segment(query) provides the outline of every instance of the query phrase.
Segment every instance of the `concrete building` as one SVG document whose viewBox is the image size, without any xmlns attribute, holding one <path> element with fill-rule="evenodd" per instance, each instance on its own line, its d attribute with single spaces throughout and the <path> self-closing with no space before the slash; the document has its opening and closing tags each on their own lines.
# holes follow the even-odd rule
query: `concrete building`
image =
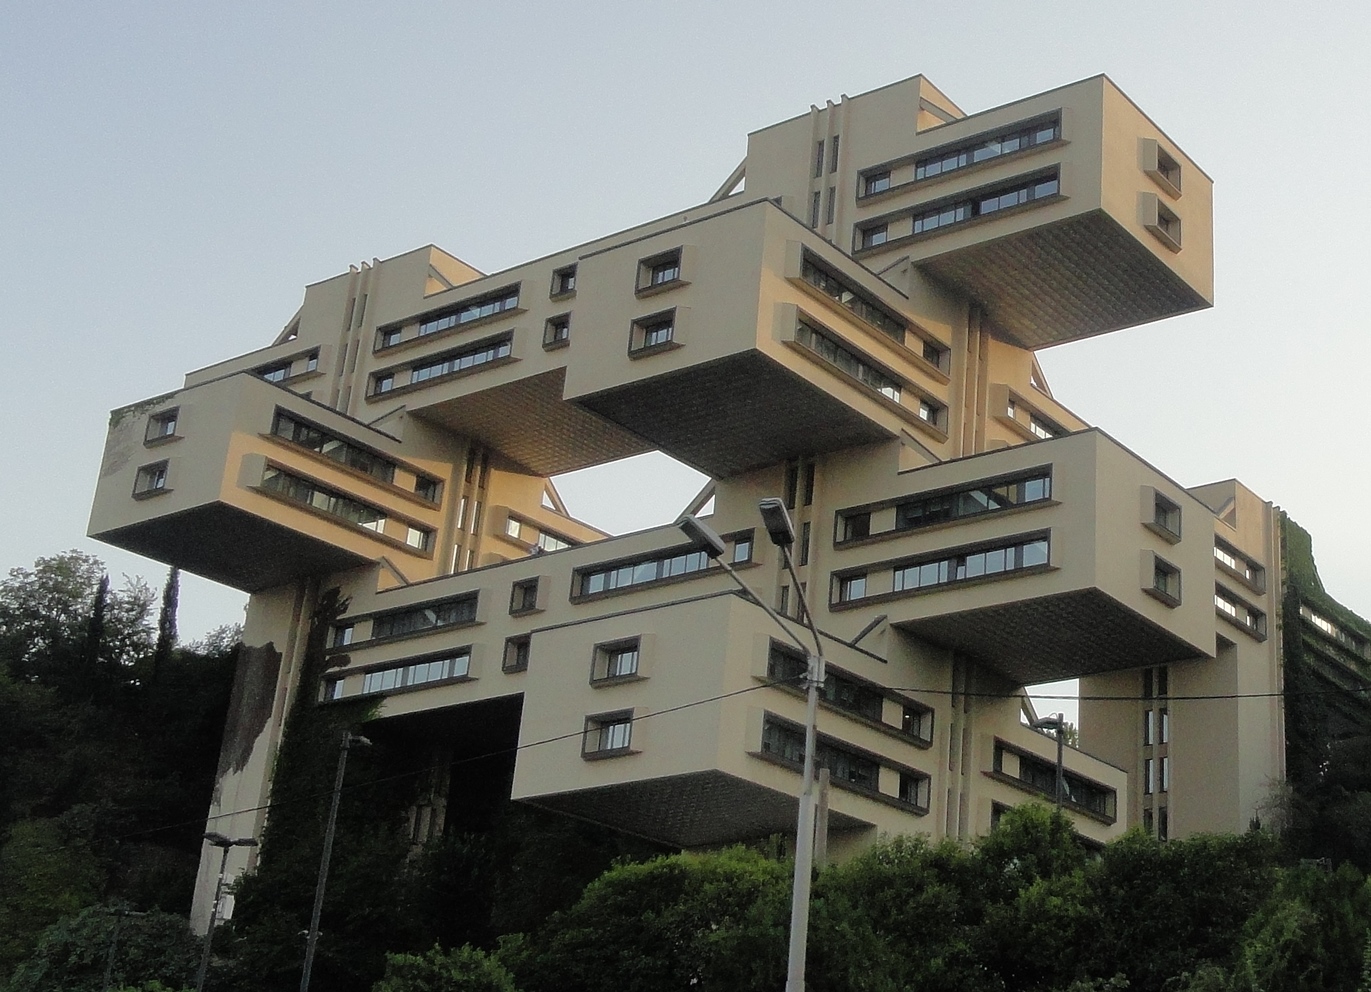
<svg viewBox="0 0 1371 992">
<path fill-rule="evenodd" d="M 1077 417 L 1051 393 L 1034 351 L 1212 305 L 1211 179 L 1103 75 L 969 116 L 919 76 L 754 131 L 743 164 L 708 201 L 502 272 L 486 275 L 434 246 L 361 266 L 306 288 L 303 304 L 268 347 L 189 374 L 181 389 L 114 412 L 90 526 L 93 537 L 251 592 L 238 688 L 213 805 L 214 829 L 236 836 L 260 833 L 285 713 L 299 694 L 321 706 L 368 696 L 381 724 L 415 732 L 448 757 L 516 744 L 512 797 L 687 849 L 794 830 L 804 703 L 794 679 L 801 662 L 771 620 L 671 525 L 613 538 L 569 517 L 549 477 L 659 448 L 713 480 L 689 507 L 727 538 L 732 565 L 783 615 L 798 616 L 799 598 L 758 520 L 758 498 L 782 496 L 800 532 L 795 560 L 830 660 L 817 753 L 832 774 L 830 842 L 837 856 L 887 833 L 969 838 L 988 831 L 1001 809 L 1055 792 L 1055 741 L 1027 726 L 1025 685 L 1081 676 L 1082 702 L 1081 749 L 1066 750 L 1067 809 L 1084 837 L 1102 843 L 1139 822 L 1160 833 L 1243 829 L 1283 775 L 1280 522 L 1274 509 L 1234 481 L 1187 489 Z M 306 665 L 309 619 L 332 588 L 347 600 L 331 629 L 323 671 Z M 416 841 L 443 830 L 444 782 L 412 815 Z M 204 865 L 197 905 L 204 919 L 215 867 Z M 1271 693 L 1227 702 L 1177 696 Z"/>
</svg>

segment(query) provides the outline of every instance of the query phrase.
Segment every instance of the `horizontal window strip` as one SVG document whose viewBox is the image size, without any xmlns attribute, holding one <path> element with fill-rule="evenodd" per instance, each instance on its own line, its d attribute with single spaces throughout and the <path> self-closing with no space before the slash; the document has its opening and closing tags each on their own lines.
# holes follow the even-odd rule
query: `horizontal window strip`
<svg viewBox="0 0 1371 992">
<path fill-rule="evenodd" d="M 470 676 L 471 653 L 469 648 L 465 648 L 445 657 L 433 658 L 410 664 L 369 671 L 363 676 L 361 694 L 368 695 L 391 691 L 397 689 Z"/>
<path fill-rule="evenodd" d="M 459 598 L 379 615 L 373 619 L 371 638 L 376 639 L 414 633 L 432 629 L 474 622 L 476 618 L 477 597 L 472 594 Z"/>
<path fill-rule="evenodd" d="M 388 483 L 394 482 L 396 463 L 373 452 L 345 440 L 311 423 L 298 419 L 278 409 L 273 420 L 272 434 Z"/>
<path fill-rule="evenodd" d="M 1050 174 L 979 194 L 974 197 L 948 203 L 913 216 L 913 234 L 919 234 L 957 224 L 1015 206 L 1056 195 L 1059 191 L 1058 175 L 1055 170 Z"/>
<path fill-rule="evenodd" d="M 383 532 L 387 514 L 377 508 L 300 476 L 272 467 L 268 467 L 260 484 L 262 489 L 275 493 L 293 502 L 308 506 L 345 521 L 379 533 Z"/>
<path fill-rule="evenodd" d="M 977 138 L 917 160 L 915 164 L 915 181 L 931 178 L 1056 140 L 1061 136 L 1060 120 L 1054 117 L 1041 123 L 1019 126 L 988 138 Z"/>
<path fill-rule="evenodd" d="M 914 590 L 949 584 L 989 575 L 1015 571 L 1047 564 L 1049 559 L 1049 541 L 1045 537 L 972 552 L 948 554 L 942 557 L 895 568 L 893 576 L 893 590 L 897 592 Z"/>
<path fill-rule="evenodd" d="M 512 353 L 512 339 L 507 337 L 475 347 L 440 356 L 424 364 L 417 364 L 411 367 L 410 384 L 417 383 L 484 364 L 508 356 Z"/>
<path fill-rule="evenodd" d="M 951 521 L 971 518 L 1052 499 L 1052 481 L 1050 471 L 1038 471 L 1022 477 L 972 484 L 964 488 L 904 500 L 895 504 L 894 532 L 920 529 Z M 871 536 L 871 509 L 841 512 L 839 532 L 840 540 L 853 540 Z"/>
<path fill-rule="evenodd" d="M 902 387 L 898 381 L 865 361 L 843 345 L 830 333 L 802 320 L 797 325 L 795 341 L 800 344 L 849 376 L 897 403 L 901 401 Z"/>
<path fill-rule="evenodd" d="M 869 324 L 877 328 L 897 342 L 904 343 L 907 324 L 838 274 L 817 262 L 806 253 L 802 260 L 801 275 L 804 280 Z"/>
<path fill-rule="evenodd" d="M 424 320 L 420 323 L 418 335 L 425 336 L 509 310 L 517 308 L 519 303 L 519 285 L 499 291 L 458 304 L 455 308 Z"/>
</svg>

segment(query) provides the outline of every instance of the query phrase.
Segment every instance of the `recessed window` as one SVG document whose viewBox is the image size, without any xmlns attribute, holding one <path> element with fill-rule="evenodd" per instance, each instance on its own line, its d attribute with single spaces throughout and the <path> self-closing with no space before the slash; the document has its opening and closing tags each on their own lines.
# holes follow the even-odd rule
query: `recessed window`
<svg viewBox="0 0 1371 992">
<path fill-rule="evenodd" d="M 401 327 L 384 328 L 378 332 L 378 348 L 384 348 L 392 347 L 400 343 L 403 332 Z"/>
<path fill-rule="evenodd" d="M 179 408 L 151 415 L 149 419 L 145 434 L 145 441 L 152 442 L 175 436 L 179 417 Z"/>
<path fill-rule="evenodd" d="M 389 392 L 394 388 L 395 382 L 395 378 L 393 374 L 387 374 L 383 375 L 378 375 L 375 380 L 374 393 L 379 395 Z"/>
<path fill-rule="evenodd" d="M 543 340 L 543 347 L 548 348 L 557 347 L 568 343 L 571 319 L 569 314 L 564 314 L 547 319 L 545 326 Z"/>
<path fill-rule="evenodd" d="M 344 694 L 344 678 L 341 677 L 323 680 L 322 699 L 325 701 L 331 701 L 343 698 Z"/>
<path fill-rule="evenodd" d="M 851 281 L 817 260 L 806 251 L 801 264 L 801 278 L 806 282 L 897 342 L 904 343 L 907 323 Z"/>
<path fill-rule="evenodd" d="M 633 721 L 632 710 L 587 717 L 583 740 L 583 756 L 588 758 L 616 756 L 622 754 L 630 753 Z"/>
<path fill-rule="evenodd" d="M 551 297 L 559 297 L 568 295 L 576 291 L 577 268 L 574 264 L 555 270 L 552 277 Z"/>
<path fill-rule="evenodd" d="M 902 383 L 884 370 L 878 368 L 841 342 L 835 334 L 802 319 L 797 325 L 795 335 L 796 343 L 813 352 L 829 364 L 871 389 L 896 403 L 901 403 Z"/>
<path fill-rule="evenodd" d="M 272 434 L 314 452 L 387 483 L 394 482 L 396 462 L 368 449 L 362 447 L 316 425 L 278 409 L 273 417 Z"/>
<path fill-rule="evenodd" d="M 597 645 L 595 649 L 591 679 L 592 683 L 629 679 L 639 674 L 640 658 L 640 639 L 633 638 L 606 644 Z"/>
<path fill-rule="evenodd" d="M 1177 567 L 1153 555 L 1152 570 L 1152 583 L 1148 591 L 1161 600 L 1171 606 L 1179 605 L 1181 601 L 1181 572 Z"/>
<path fill-rule="evenodd" d="M 518 308 L 520 286 L 516 285 L 464 301 L 422 320 L 418 330 L 418 336 L 426 336 L 458 326 L 494 316 Z"/>
<path fill-rule="evenodd" d="M 889 189 L 891 185 L 891 173 L 888 169 L 880 172 L 869 174 L 865 177 L 863 185 L 863 195 L 869 196 Z"/>
<path fill-rule="evenodd" d="M 1179 191 L 1181 187 L 1181 167 L 1175 159 L 1159 147 L 1157 157 L 1157 172 L 1173 187 Z"/>
<path fill-rule="evenodd" d="M 929 776 L 905 772 L 900 772 L 898 797 L 901 801 L 921 809 L 928 809 L 931 787 L 931 780 Z"/>
<path fill-rule="evenodd" d="M 888 239 L 888 225 L 883 223 L 858 229 L 858 244 L 860 248 L 871 248 L 885 243 Z"/>
<path fill-rule="evenodd" d="M 163 461 L 139 467 L 135 478 L 134 495 L 148 495 L 164 491 L 167 487 L 168 471 L 168 461 Z"/>
<path fill-rule="evenodd" d="M 745 536 L 737 538 L 734 543 L 733 555 L 731 560 L 733 564 L 750 562 L 752 558 L 753 548 L 753 535 L 750 533 Z"/>
<path fill-rule="evenodd" d="M 657 286 L 680 279 L 680 266 L 679 253 L 671 257 L 654 263 L 649 269 L 648 278 L 648 285 Z"/>
<path fill-rule="evenodd" d="M 840 516 L 840 540 L 845 541 L 864 538 L 870 535 L 871 515 L 870 511 L 862 511 Z"/>
<path fill-rule="evenodd" d="M 512 353 L 512 336 L 506 335 L 491 339 L 448 353 L 440 355 L 411 367 L 409 381 L 411 385 L 468 370 L 501 359 L 510 357 Z M 376 392 L 382 392 L 378 376 Z"/>
<path fill-rule="evenodd" d="M 867 576 L 863 574 L 840 577 L 837 584 L 837 597 L 839 602 L 851 602 L 865 597 L 867 585 Z"/>
<path fill-rule="evenodd" d="M 363 676 L 362 695 L 387 692 L 402 688 L 455 679 L 462 679 L 470 677 L 471 647 L 463 647 L 452 653 L 428 658 L 418 662 L 370 671 Z"/>
<path fill-rule="evenodd" d="M 646 295 L 682 284 L 684 279 L 683 268 L 683 249 L 677 248 L 641 260 L 638 265 L 635 289 L 638 295 Z"/>
<path fill-rule="evenodd" d="M 519 672 L 527 670 L 531 652 L 531 638 L 527 635 L 522 635 L 506 639 L 502 665 L 502 670 L 507 673 Z"/>
<path fill-rule="evenodd" d="M 1156 494 L 1154 502 L 1153 524 L 1157 528 L 1177 538 L 1181 537 L 1181 511 L 1178 505 L 1160 494 Z"/>
<path fill-rule="evenodd" d="M 509 611 L 512 615 L 538 610 L 539 579 L 535 578 L 515 582 L 512 586 L 511 600 Z"/>
<path fill-rule="evenodd" d="M 893 572 L 893 590 L 897 592 L 919 590 L 1043 566 L 1049 562 L 1049 543 L 1047 537 L 1035 537 L 997 546 L 962 552 L 945 552 L 936 557 L 896 566 Z"/>
<path fill-rule="evenodd" d="M 972 197 L 946 201 L 932 207 L 920 207 L 919 212 L 912 214 L 913 234 L 918 235 L 961 224 L 979 217 L 986 216 L 1014 207 L 1056 196 L 1061 192 L 1058 172 L 1054 170 L 999 186 Z"/>
<path fill-rule="evenodd" d="M 348 645 L 352 643 L 354 638 L 355 628 L 353 624 L 341 624 L 334 626 L 330 640 L 330 647 L 339 647 Z"/>
<path fill-rule="evenodd" d="M 467 595 L 454 599 L 396 611 L 376 617 L 373 621 L 371 637 L 375 639 L 421 633 L 433 629 L 462 625 L 474 622 L 476 618 L 477 596 Z"/>
<path fill-rule="evenodd" d="M 660 349 L 672 345 L 675 340 L 675 311 L 669 311 L 664 313 L 646 317 L 634 322 L 632 329 L 630 345 L 630 354 L 652 349 Z"/>
<path fill-rule="evenodd" d="M 830 225 L 834 223 L 835 218 L 836 200 L 836 187 L 830 186 L 827 191 L 825 223 Z"/>
<path fill-rule="evenodd" d="M 823 140 L 816 141 L 813 176 L 817 178 L 822 176 L 823 172 L 825 144 Z"/>
<path fill-rule="evenodd" d="M 1155 711 L 1151 710 L 1147 710 L 1144 714 L 1143 739 L 1142 742 L 1144 746 L 1150 746 L 1154 744 L 1155 740 Z"/>
<path fill-rule="evenodd" d="M 279 383 L 285 380 L 290 374 L 291 364 L 287 363 L 265 367 L 258 370 L 259 376 L 269 382 Z"/>
<path fill-rule="evenodd" d="M 433 503 L 439 503 L 442 491 L 442 482 L 435 478 L 416 474 L 415 489 L 415 494 L 421 498 Z"/>
<path fill-rule="evenodd" d="M 433 531 L 429 529 L 408 525 L 405 541 L 409 547 L 425 552 L 431 550 L 433 539 Z"/>
<path fill-rule="evenodd" d="M 307 355 L 304 372 L 317 372 L 319 364 L 319 352 L 316 350 Z"/>
<path fill-rule="evenodd" d="M 936 176 L 1054 141 L 1061 136 L 1060 118 L 1054 116 L 1039 122 L 1018 126 L 1011 130 L 989 137 L 976 138 L 962 144 L 946 148 L 916 161 L 915 168 L 915 180 L 931 179 Z"/>
<path fill-rule="evenodd" d="M 922 340 L 922 358 L 944 372 L 948 371 L 950 354 L 950 350 L 932 341 Z"/>
<path fill-rule="evenodd" d="M 1176 214 L 1163 205 L 1159 204 L 1157 212 L 1158 216 L 1157 226 L 1168 238 L 1177 244 L 1181 244 L 1181 223 Z"/>
<path fill-rule="evenodd" d="M 282 498 L 311 508 L 316 511 L 380 534 L 384 533 L 387 516 L 382 510 L 306 478 L 282 470 L 272 466 L 265 471 L 259 488 L 274 493 Z"/>
<path fill-rule="evenodd" d="M 817 229 L 819 224 L 821 209 L 821 194 L 818 190 L 812 193 L 811 201 L 809 225 L 811 229 Z"/>
<path fill-rule="evenodd" d="M 830 150 L 829 165 L 830 173 L 837 171 L 839 162 L 839 150 L 840 136 L 836 135 L 832 138 Z"/>
</svg>

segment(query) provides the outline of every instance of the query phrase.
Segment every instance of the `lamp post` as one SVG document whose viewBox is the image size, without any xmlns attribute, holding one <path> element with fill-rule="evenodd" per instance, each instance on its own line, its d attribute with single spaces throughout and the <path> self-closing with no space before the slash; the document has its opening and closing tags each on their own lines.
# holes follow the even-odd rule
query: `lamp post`
<svg viewBox="0 0 1371 992">
<path fill-rule="evenodd" d="M 306 939 L 306 947 L 299 992 L 309 992 L 313 963 L 319 935 L 319 926 L 336 828 L 336 822 L 348 753 L 352 745 L 371 746 L 371 740 L 345 731 L 341 737 L 335 780 L 327 823 L 310 925 Z"/>
<path fill-rule="evenodd" d="M 218 917 L 218 913 L 226 878 L 226 866 L 230 850 L 234 847 L 257 847 L 258 841 L 252 838 L 242 838 L 232 839 L 221 833 L 211 831 L 204 833 L 204 840 L 221 850 L 221 858 L 209 923 L 196 980 L 196 992 L 202 992 L 211 955 L 212 940 Z"/>
<path fill-rule="evenodd" d="M 1033 728 L 1040 730 L 1054 730 L 1057 744 L 1055 794 L 1055 808 L 1060 813 L 1062 806 L 1065 789 L 1063 759 L 1063 749 L 1065 733 L 1065 725 L 1064 714 L 1058 713 L 1053 715 L 1035 720 L 1029 725 Z"/>
<path fill-rule="evenodd" d="M 804 992 L 810 895 L 815 847 L 815 761 L 818 691 L 826 676 L 821 641 L 803 588 L 790 555 L 790 549 L 794 542 L 794 529 L 783 502 L 775 497 L 760 501 L 759 510 L 770 540 L 779 549 L 794 586 L 805 622 L 814 640 L 813 652 L 797 638 L 788 625 L 736 573 L 724 558 L 726 547 L 722 539 L 707 526 L 692 516 L 685 517 L 679 524 L 693 546 L 718 562 L 754 603 L 761 607 L 767 614 L 803 652 L 806 660 L 806 715 L 802 783 L 798 810 L 786 992 Z"/>
</svg>

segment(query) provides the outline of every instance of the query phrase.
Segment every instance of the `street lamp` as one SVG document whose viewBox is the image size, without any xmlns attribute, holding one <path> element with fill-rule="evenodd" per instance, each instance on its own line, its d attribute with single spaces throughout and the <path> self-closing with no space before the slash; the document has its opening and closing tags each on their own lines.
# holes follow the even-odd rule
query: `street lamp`
<svg viewBox="0 0 1371 992">
<path fill-rule="evenodd" d="M 1057 744 L 1055 794 L 1055 808 L 1060 814 L 1065 790 L 1063 760 L 1063 750 L 1066 722 L 1062 713 L 1052 715 L 1034 720 L 1030 725 L 1033 729 L 1042 730 L 1054 730 Z"/>
<path fill-rule="evenodd" d="M 196 980 L 196 992 L 202 992 L 211 955 L 212 940 L 218 917 L 218 913 L 226 878 L 226 865 L 230 850 L 235 847 L 256 847 L 258 843 L 257 839 L 249 838 L 230 839 L 226 835 L 210 830 L 203 835 L 205 841 L 221 850 L 221 859 L 210 918 Z"/>
<path fill-rule="evenodd" d="M 825 679 L 825 666 L 821 642 L 806 596 L 790 555 L 790 549 L 795 539 L 793 526 L 783 502 L 775 497 L 760 500 L 759 510 L 770 540 L 778 548 L 795 588 L 801 612 L 814 641 L 813 652 L 793 634 L 789 626 L 737 574 L 723 557 L 726 547 L 722 539 L 706 525 L 692 516 L 683 517 L 679 525 L 695 548 L 718 562 L 754 603 L 758 605 L 804 653 L 806 664 L 805 682 L 807 699 L 802 784 L 798 808 L 786 992 L 804 992 L 810 895 L 814 856 L 815 830 L 815 761 L 818 691 Z"/>
<path fill-rule="evenodd" d="M 310 925 L 307 935 L 300 992 L 308 992 L 311 979 L 313 962 L 319 935 L 319 926 L 336 826 L 336 822 L 348 753 L 351 745 L 370 746 L 372 742 L 364 737 L 346 731 L 342 734 L 329 815 L 327 823 Z"/>
</svg>

